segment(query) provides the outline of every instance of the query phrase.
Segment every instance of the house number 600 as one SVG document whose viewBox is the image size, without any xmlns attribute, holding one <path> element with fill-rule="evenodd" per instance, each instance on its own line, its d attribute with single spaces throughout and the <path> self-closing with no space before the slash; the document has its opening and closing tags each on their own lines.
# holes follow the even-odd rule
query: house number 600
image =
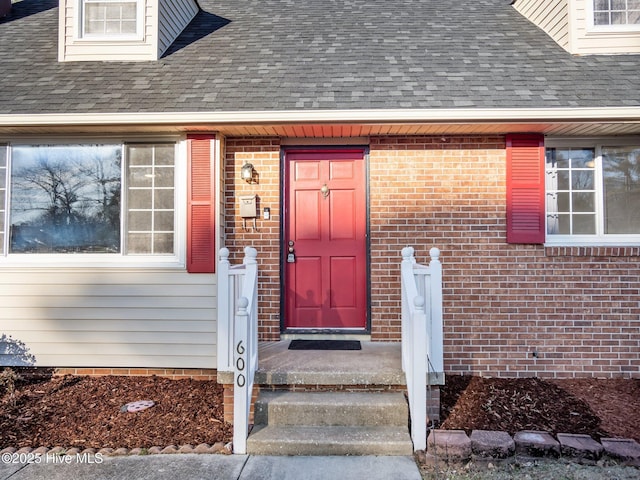
<svg viewBox="0 0 640 480">
<path fill-rule="evenodd" d="M 236 380 L 237 387 L 244 387 L 246 383 L 246 379 L 244 374 L 238 373 Z M 245 368 L 245 362 L 242 357 L 238 357 L 236 361 L 236 369 L 239 371 L 243 371 Z M 245 349 L 242 344 L 241 340 L 236 347 L 236 351 L 239 355 L 243 355 L 245 353 Z"/>
</svg>

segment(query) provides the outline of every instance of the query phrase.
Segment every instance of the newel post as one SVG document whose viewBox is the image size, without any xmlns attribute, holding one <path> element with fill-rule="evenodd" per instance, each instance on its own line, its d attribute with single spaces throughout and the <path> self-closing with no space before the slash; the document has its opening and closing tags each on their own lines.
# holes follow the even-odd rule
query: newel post
<svg viewBox="0 0 640 480">
<path fill-rule="evenodd" d="M 426 425 L 427 421 L 426 408 L 426 404 L 427 400 L 425 379 L 428 372 L 425 351 L 424 349 L 427 345 L 427 317 L 425 307 L 425 298 L 421 296 L 416 296 L 413 301 L 415 309 L 415 316 L 412 320 L 414 325 L 412 342 L 414 346 L 412 350 L 413 373 L 411 381 L 414 382 L 412 390 L 413 402 L 413 409 L 411 413 L 411 419 L 412 437 L 414 445 L 414 450 L 426 450 Z"/>
<path fill-rule="evenodd" d="M 233 356 L 234 360 L 234 430 L 233 441 L 234 453 L 241 454 L 246 454 L 246 448 L 248 432 L 248 414 L 250 406 L 250 398 L 251 392 L 248 392 L 250 381 L 248 377 L 248 360 L 247 356 L 248 340 L 248 329 L 249 315 L 247 308 L 249 302 L 246 297 L 241 297 L 238 301 L 238 309 L 235 315 L 235 340 Z"/>
<path fill-rule="evenodd" d="M 232 314 L 231 310 L 233 303 L 231 285 L 229 274 L 230 265 L 229 260 L 230 253 L 228 248 L 220 248 L 219 253 L 218 276 L 218 299 L 217 303 L 218 311 L 218 326 L 217 345 L 218 351 L 217 364 L 218 371 L 232 371 L 232 357 L 230 349 L 232 342 L 231 319 Z"/>
<path fill-rule="evenodd" d="M 442 278 L 442 265 L 440 261 L 440 249 L 433 247 L 430 251 L 431 260 L 429 265 L 431 273 L 431 315 L 430 330 L 429 334 L 431 346 L 430 351 L 430 361 L 433 369 L 435 373 L 444 372 L 443 349 L 443 300 L 442 289 L 443 285 Z"/>
<path fill-rule="evenodd" d="M 410 301 L 407 289 L 410 286 L 406 283 L 408 278 L 413 278 L 413 265 L 415 264 L 414 247 L 406 246 L 401 251 L 402 258 L 400 275 L 401 277 L 401 338 L 403 353 L 401 356 L 402 362 L 402 370 L 406 372 L 407 365 L 406 364 L 407 360 L 405 353 L 408 348 L 408 342 L 410 339 L 411 323 L 411 308 L 408 302 Z"/>
<path fill-rule="evenodd" d="M 257 263 L 257 249 L 252 247 L 245 247 L 244 249 L 244 253 L 245 255 L 243 259 L 243 264 L 248 265 L 258 264 Z"/>
<path fill-rule="evenodd" d="M 416 262 L 414 255 L 415 251 L 413 247 L 409 246 L 407 246 L 402 249 L 401 253 L 403 258 L 402 262 L 404 263 L 406 262 L 410 263 L 415 264 Z"/>
</svg>

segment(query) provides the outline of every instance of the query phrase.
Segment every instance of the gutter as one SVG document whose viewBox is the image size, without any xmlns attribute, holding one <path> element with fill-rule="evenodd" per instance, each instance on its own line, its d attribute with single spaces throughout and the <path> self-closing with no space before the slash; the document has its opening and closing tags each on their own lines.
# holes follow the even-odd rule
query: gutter
<svg viewBox="0 0 640 480">
<path fill-rule="evenodd" d="M 8 127 L 118 125 L 143 125 L 152 126 L 175 125 L 248 125 L 271 124 L 414 124 L 531 123 L 564 123 L 568 122 L 589 123 L 625 122 L 640 123 L 640 107 L 598 107 L 594 108 L 487 109 L 415 109 L 323 110 L 265 111 L 191 112 L 96 113 L 28 114 L 0 114 L 0 126 Z"/>
</svg>

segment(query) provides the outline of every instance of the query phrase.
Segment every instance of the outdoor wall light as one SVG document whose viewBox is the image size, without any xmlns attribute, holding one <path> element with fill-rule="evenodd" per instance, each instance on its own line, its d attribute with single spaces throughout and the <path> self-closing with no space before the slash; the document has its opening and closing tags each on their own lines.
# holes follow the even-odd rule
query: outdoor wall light
<svg viewBox="0 0 640 480">
<path fill-rule="evenodd" d="M 242 166 L 241 171 L 241 179 L 242 179 L 248 183 L 253 183 L 254 172 L 254 168 L 252 164 L 248 162 L 247 162 Z"/>
</svg>

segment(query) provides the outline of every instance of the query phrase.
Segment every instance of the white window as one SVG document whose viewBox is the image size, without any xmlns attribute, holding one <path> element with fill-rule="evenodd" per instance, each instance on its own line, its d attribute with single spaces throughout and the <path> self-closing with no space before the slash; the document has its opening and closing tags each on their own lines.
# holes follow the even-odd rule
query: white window
<svg viewBox="0 0 640 480">
<path fill-rule="evenodd" d="M 8 177 L 7 172 L 7 147 L 0 144 L 0 243 L 0 249 L 3 250 L 5 243 L 5 229 L 6 207 L 6 186 Z"/>
<path fill-rule="evenodd" d="M 110 143 L 85 143 L 81 144 L 23 144 L 0 147 L 0 253 L 6 258 L 42 256 L 64 258 L 86 254 L 96 258 L 155 256 L 160 257 L 175 257 L 178 249 L 176 235 L 176 143 L 150 143 L 132 144 Z"/>
<path fill-rule="evenodd" d="M 604 143 L 567 141 L 548 141 L 546 145 L 546 163 L 545 174 L 547 233 L 547 241 L 551 243 L 640 243 L 640 142 L 631 142 L 620 141 Z"/>
<path fill-rule="evenodd" d="M 87 38 L 139 38 L 141 35 L 141 22 L 143 14 L 142 7 L 142 0 L 125 1 L 105 0 L 82 0 L 82 16 L 81 25 L 82 37 Z"/>
<path fill-rule="evenodd" d="M 636 26 L 640 27 L 640 0 L 593 0 L 593 25 L 597 27 L 605 26 Z"/>
</svg>

